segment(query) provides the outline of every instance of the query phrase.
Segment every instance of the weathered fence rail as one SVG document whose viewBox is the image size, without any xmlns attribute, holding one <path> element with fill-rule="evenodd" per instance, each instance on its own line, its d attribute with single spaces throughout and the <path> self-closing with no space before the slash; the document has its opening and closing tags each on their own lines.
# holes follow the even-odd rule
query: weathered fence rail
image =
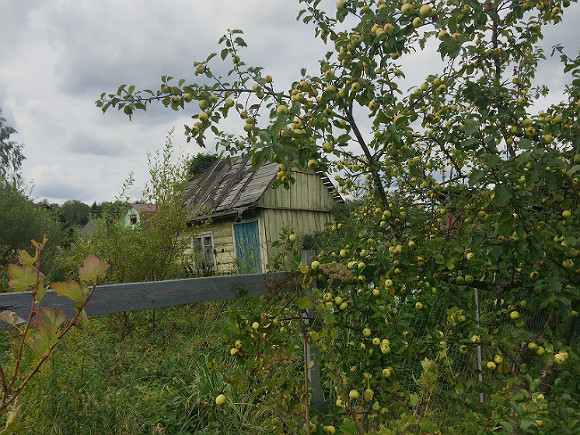
<svg viewBox="0 0 580 435">
<path fill-rule="evenodd" d="M 207 301 L 233 299 L 242 295 L 253 296 L 263 295 L 272 290 L 283 292 L 294 290 L 295 286 L 291 284 L 288 273 L 284 272 L 276 273 L 218 276 L 209 277 L 147 282 L 118 284 L 112 285 L 98 285 L 85 310 L 89 316 L 170 306 Z M 31 306 L 31 293 L 0 293 L 0 311 L 8 310 L 13 311 L 23 318 L 28 318 Z M 73 302 L 66 298 L 57 295 L 50 289 L 42 299 L 41 306 L 50 306 L 56 309 L 62 309 L 68 317 L 74 316 Z M 8 326 L 4 322 L 0 322 L 0 326 Z"/>
<path fill-rule="evenodd" d="M 130 283 L 98 286 L 85 309 L 87 315 L 93 316 L 121 312 L 135 311 L 160 307 L 183 305 L 198 302 L 233 299 L 242 296 L 250 297 L 264 295 L 270 292 L 288 292 L 297 289 L 288 272 L 276 272 L 278 273 L 234 275 L 147 282 Z M 26 319 L 30 315 L 31 303 L 30 292 L 0 293 L 0 311 L 9 310 Z M 312 391 L 310 403 L 324 413 L 328 408 L 321 395 L 321 383 L 316 351 L 312 352 L 308 345 L 307 360 L 313 362 L 308 375 Z M 67 317 L 72 318 L 75 314 L 72 301 L 57 295 L 49 289 L 39 305 L 63 310 Z M 0 321 L 0 328 L 8 325 Z"/>
</svg>

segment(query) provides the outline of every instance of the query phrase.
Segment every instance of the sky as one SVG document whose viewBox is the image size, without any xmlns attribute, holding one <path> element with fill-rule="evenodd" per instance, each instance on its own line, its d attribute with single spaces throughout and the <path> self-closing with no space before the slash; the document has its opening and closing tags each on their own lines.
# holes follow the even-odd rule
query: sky
<svg viewBox="0 0 580 435">
<path fill-rule="evenodd" d="M 187 112 L 176 112 L 155 104 L 145 112 L 138 111 L 131 121 L 123 114 L 111 109 L 105 115 L 94 105 L 101 93 L 115 91 L 120 84 L 134 84 L 137 89 L 158 89 L 162 74 L 193 80 L 194 61 L 204 60 L 210 52 L 219 52 L 218 39 L 229 29 L 243 29 L 248 47 L 241 52 L 245 64 L 265 67 L 265 73 L 273 76 L 278 89 L 285 89 L 298 77 L 303 66 L 314 75 L 318 70 L 318 62 L 327 50 L 322 41 L 314 38 L 314 27 L 295 20 L 301 7 L 297 0 L 49 0 L 0 0 L 0 107 L 8 124 L 19 132 L 11 138 L 24 145 L 22 175 L 30 185 L 33 199 L 60 203 L 74 199 L 87 203 L 109 201 L 118 196 L 130 172 L 134 172 L 135 183 L 129 194 L 137 200 L 147 178 L 147 153 L 162 148 L 169 130 L 175 126 L 174 144 L 179 153 L 195 154 L 201 150 L 192 143 L 186 144 L 183 127 L 188 119 Z M 580 20 L 580 5 L 574 4 L 566 13 L 564 22 L 547 32 L 543 43 L 549 56 L 551 46 L 558 42 L 564 43 L 569 54 L 575 55 L 580 47 L 577 24 Z M 560 99 L 564 81 L 557 59 L 552 59 L 538 72 L 538 81 L 549 86 L 552 92 L 546 104 Z M 428 65 L 438 65 L 438 53 L 420 53 L 406 60 L 407 81 L 417 84 L 427 75 Z M 334 0 L 322 0 L 330 6 L 334 8 Z"/>
</svg>

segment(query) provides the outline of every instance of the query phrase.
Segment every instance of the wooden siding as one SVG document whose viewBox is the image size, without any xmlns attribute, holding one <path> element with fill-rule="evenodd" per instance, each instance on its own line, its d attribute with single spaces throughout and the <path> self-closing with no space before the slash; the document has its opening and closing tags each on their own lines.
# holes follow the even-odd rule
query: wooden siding
<svg viewBox="0 0 580 435">
<path fill-rule="evenodd" d="M 331 195 L 320 176 L 314 173 L 309 173 L 295 172 L 292 174 L 296 181 L 290 185 L 288 190 L 282 187 L 276 189 L 268 188 L 257 203 L 258 207 L 282 209 L 328 211 L 337 203 Z"/>
<path fill-rule="evenodd" d="M 224 220 L 205 225 L 193 232 L 190 232 L 184 236 L 191 240 L 191 236 L 211 232 L 213 236 L 214 243 L 214 247 L 216 254 L 216 264 L 217 268 L 216 272 L 219 274 L 228 274 L 236 271 L 236 262 L 233 238 L 232 223 L 230 220 Z M 184 253 L 185 258 L 192 255 L 192 247 L 190 242 Z"/>
<path fill-rule="evenodd" d="M 284 227 L 293 228 L 298 235 L 310 234 L 325 230 L 325 225 L 333 221 L 332 213 L 308 211 L 276 209 L 264 209 L 261 213 L 263 225 L 262 242 L 264 256 L 269 262 L 275 253 L 272 248 L 272 243 L 279 239 L 280 233 Z"/>
</svg>

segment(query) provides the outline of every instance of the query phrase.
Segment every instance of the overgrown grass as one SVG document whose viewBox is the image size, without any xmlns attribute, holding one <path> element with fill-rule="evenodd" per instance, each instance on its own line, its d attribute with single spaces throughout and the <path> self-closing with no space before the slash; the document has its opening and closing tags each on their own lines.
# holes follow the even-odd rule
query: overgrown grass
<svg viewBox="0 0 580 435">
<path fill-rule="evenodd" d="M 221 330 L 225 322 L 225 311 L 242 310 L 249 300 L 232 301 L 204 303 L 192 305 L 91 318 L 82 331 L 77 330 L 60 345 L 48 364 L 23 393 L 19 400 L 24 412 L 26 433 L 67 434 L 118 434 L 271 433 L 263 425 L 269 411 L 255 405 L 252 395 L 231 391 L 223 376 L 234 376 L 238 369 L 229 353 L 230 346 L 222 337 Z M 214 398 L 223 391 L 229 398 L 224 407 L 215 406 Z"/>
</svg>

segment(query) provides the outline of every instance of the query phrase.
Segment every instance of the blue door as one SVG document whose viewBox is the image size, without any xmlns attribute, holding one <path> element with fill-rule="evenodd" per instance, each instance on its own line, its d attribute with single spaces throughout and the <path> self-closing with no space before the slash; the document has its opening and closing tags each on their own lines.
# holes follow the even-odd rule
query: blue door
<svg viewBox="0 0 580 435">
<path fill-rule="evenodd" d="M 262 273 L 262 267 L 261 254 L 257 221 L 245 223 L 234 224 L 234 239 L 235 243 L 236 257 L 238 264 L 238 273 Z"/>
</svg>

